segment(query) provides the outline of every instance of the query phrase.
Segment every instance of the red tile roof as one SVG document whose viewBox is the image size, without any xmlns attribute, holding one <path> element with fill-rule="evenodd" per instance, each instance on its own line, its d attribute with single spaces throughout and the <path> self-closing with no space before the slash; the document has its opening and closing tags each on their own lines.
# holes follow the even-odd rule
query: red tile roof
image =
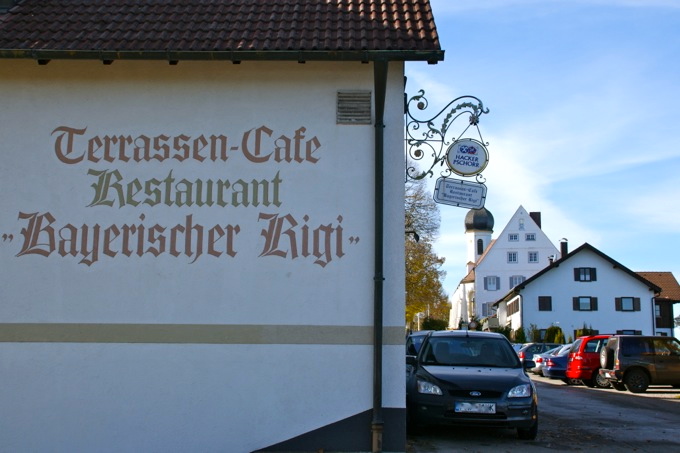
<svg viewBox="0 0 680 453">
<path fill-rule="evenodd" d="M 104 0 L 20 0 L 6 12 L 0 12 L 0 58 L 63 58 L 132 59 L 317 60 L 425 60 L 432 62 L 444 60 L 429 0 Z"/>
<path fill-rule="evenodd" d="M 636 272 L 642 277 L 658 286 L 662 289 L 660 293 L 657 297 L 657 299 L 667 299 L 673 301 L 680 302 L 680 286 L 677 281 L 672 272 Z"/>
</svg>

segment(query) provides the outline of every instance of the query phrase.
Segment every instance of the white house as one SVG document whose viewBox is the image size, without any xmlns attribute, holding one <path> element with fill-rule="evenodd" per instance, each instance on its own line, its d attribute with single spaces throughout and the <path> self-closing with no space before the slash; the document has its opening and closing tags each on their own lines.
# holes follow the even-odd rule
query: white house
<svg viewBox="0 0 680 453">
<path fill-rule="evenodd" d="M 541 331 L 553 326 L 559 326 L 567 338 L 576 338 L 576 331 L 585 327 L 600 333 L 613 333 L 655 335 L 655 295 L 661 291 L 659 287 L 616 261 L 589 244 L 585 243 L 506 293 L 497 302 L 497 314 L 500 326 L 509 326 L 513 331 L 522 328 L 527 329 L 534 324 Z"/>
<path fill-rule="evenodd" d="M 400 151 L 404 142 L 404 61 L 435 62 L 444 59 L 428 0 L 183 1 L 179 0 L 112 1 L 0 0 L 0 85 L 3 95 L 0 116 L 0 295 L 0 451 L 240 452 L 257 451 L 401 451 L 405 450 L 403 188 L 404 162 Z"/>
<path fill-rule="evenodd" d="M 494 311 L 493 305 L 501 295 L 538 272 L 561 255 L 541 228 L 541 212 L 529 212 L 520 205 L 496 239 L 492 239 L 494 219 L 491 213 L 485 208 L 470 210 L 465 219 L 465 233 L 467 245 L 467 274 L 461 281 L 451 297 L 452 307 L 449 322 L 449 328 L 458 328 L 460 321 L 467 322 L 474 316 L 480 319 L 493 315 Z"/>
</svg>

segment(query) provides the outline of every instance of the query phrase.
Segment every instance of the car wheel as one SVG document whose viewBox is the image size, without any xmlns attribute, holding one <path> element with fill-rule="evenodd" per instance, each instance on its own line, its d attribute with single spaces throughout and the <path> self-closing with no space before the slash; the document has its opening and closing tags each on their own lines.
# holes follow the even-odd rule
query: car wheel
<svg viewBox="0 0 680 453">
<path fill-rule="evenodd" d="M 649 385 L 649 378 L 645 372 L 639 369 L 634 369 L 627 372 L 624 378 L 624 382 L 625 386 L 630 392 L 635 393 L 642 393 L 646 391 Z"/>
<path fill-rule="evenodd" d="M 517 430 L 518 438 L 524 440 L 535 440 L 537 436 L 538 430 L 538 416 L 534 423 L 530 428 L 526 429 L 518 428 Z"/>
<path fill-rule="evenodd" d="M 598 373 L 597 371 L 594 378 L 595 386 L 599 388 L 609 388 L 611 385 L 609 381 Z"/>
<path fill-rule="evenodd" d="M 626 390 L 626 386 L 623 383 L 619 382 L 613 382 L 611 383 L 613 388 L 618 391 L 624 391 Z"/>
</svg>

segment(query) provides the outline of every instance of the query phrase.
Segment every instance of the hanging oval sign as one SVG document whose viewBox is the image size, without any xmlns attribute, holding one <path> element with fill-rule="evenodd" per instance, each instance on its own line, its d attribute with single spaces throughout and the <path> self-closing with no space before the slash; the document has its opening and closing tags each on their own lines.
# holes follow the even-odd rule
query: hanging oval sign
<svg viewBox="0 0 680 453">
<path fill-rule="evenodd" d="M 482 143 L 476 140 L 467 138 L 456 141 L 450 145 L 447 151 L 446 158 L 449 169 L 456 174 L 463 176 L 467 176 L 476 175 L 482 172 L 488 163 L 488 151 Z"/>
</svg>

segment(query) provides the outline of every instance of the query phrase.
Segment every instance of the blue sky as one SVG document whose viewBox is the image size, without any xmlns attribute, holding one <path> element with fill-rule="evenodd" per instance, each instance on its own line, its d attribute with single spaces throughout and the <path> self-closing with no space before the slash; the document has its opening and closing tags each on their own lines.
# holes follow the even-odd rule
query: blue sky
<svg viewBox="0 0 680 453">
<path fill-rule="evenodd" d="M 489 164 L 483 174 L 488 188 L 486 206 L 495 217 L 495 234 L 499 233 L 519 205 L 542 214 L 543 229 L 557 247 L 561 238 L 568 238 L 570 251 L 587 242 L 634 271 L 671 271 L 680 281 L 680 0 L 430 0 L 446 61 L 434 65 L 412 62 L 406 65 L 408 81 L 406 88 L 409 97 L 423 89 L 431 105 L 426 112 L 433 114 L 459 95 L 475 95 L 491 110 L 481 118 L 480 128 L 489 150 Z M 436 252 L 446 258 L 444 288 L 451 295 L 465 272 L 466 253 L 463 222 L 467 209 L 439 204 L 442 221 Z M 479 138 L 475 131 L 465 136 Z"/>
</svg>

